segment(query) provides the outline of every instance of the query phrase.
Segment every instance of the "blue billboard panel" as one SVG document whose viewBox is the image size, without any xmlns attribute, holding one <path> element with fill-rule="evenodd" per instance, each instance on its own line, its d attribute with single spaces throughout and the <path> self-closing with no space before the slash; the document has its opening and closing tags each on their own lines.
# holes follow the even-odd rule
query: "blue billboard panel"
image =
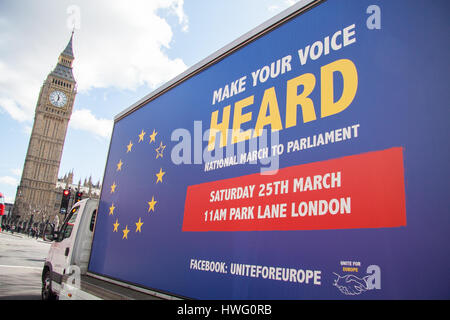
<svg viewBox="0 0 450 320">
<path fill-rule="evenodd" d="M 401 299 L 450 298 L 450 250 L 448 242 L 450 223 L 448 190 L 450 153 L 448 146 L 449 57 L 447 1 L 372 1 L 328 0 L 298 15 L 294 15 L 276 27 L 191 74 L 162 93 L 150 97 L 140 106 L 116 121 L 109 152 L 89 266 L 89 272 L 169 294 L 198 299 Z"/>
</svg>

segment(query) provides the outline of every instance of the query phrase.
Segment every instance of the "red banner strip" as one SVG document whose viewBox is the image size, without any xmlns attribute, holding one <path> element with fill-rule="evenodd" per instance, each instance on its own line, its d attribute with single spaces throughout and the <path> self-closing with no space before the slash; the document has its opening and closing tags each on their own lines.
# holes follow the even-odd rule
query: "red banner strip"
<svg viewBox="0 0 450 320">
<path fill-rule="evenodd" d="M 246 231 L 269 230 L 317 230 L 367 228 L 382 228 L 406 226 L 406 218 L 403 155 L 400 147 L 367 153 L 280 169 L 275 175 L 255 174 L 202 184 L 188 187 L 184 212 L 183 231 Z"/>
</svg>

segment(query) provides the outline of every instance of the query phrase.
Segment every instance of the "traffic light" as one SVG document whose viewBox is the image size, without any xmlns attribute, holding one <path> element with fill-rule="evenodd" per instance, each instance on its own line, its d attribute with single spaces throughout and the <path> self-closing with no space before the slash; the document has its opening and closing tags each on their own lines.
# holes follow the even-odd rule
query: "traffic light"
<svg viewBox="0 0 450 320">
<path fill-rule="evenodd" d="M 66 214 L 67 212 L 68 207 L 70 198 L 70 190 L 64 188 L 61 202 L 60 213 L 62 214 Z"/>
<path fill-rule="evenodd" d="M 79 190 L 76 194 L 75 199 L 75 203 L 76 203 L 82 200 L 83 192 L 79 192 Z"/>
</svg>

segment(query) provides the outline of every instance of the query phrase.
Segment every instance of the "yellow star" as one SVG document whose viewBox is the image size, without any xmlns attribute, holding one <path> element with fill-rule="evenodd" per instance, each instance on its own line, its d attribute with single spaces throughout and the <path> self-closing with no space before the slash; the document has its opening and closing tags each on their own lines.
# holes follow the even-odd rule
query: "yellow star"
<svg viewBox="0 0 450 320">
<path fill-rule="evenodd" d="M 109 215 L 113 215 L 114 213 L 114 211 L 115 207 L 113 203 L 109 209 L 110 211 L 109 210 Z"/>
<path fill-rule="evenodd" d="M 117 186 L 115 183 L 115 181 L 112 186 L 111 184 L 111 188 L 110 186 L 111 190 L 110 194 L 111 193 L 115 193 L 115 190 Z"/>
<path fill-rule="evenodd" d="M 128 230 L 127 225 L 126 227 L 123 231 L 123 238 L 121 239 L 127 239 L 128 234 L 130 230 Z"/>
<path fill-rule="evenodd" d="M 155 149 L 157 153 L 156 159 L 158 159 L 160 156 L 162 159 L 163 155 L 163 152 L 166 147 L 166 146 L 162 144 L 162 143 L 161 141 L 159 148 Z"/>
<path fill-rule="evenodd" d="M 131 141 L 130 142 L 127 146 L 127 154 L 129 151 L 130 153 L 133 145 Z"/>
<path fill-rule="evenodd" d="M 157 133 L 154 129 L 153 132 L 150 136 L 150 143 L 153 142 L 155 142 L 156 135 L 158 134 L 158 131 Z"/>
<path fill-rule="evenodd" d="M 158 202 L 156 201 L 155 200 L 153 195 L 152 197 L 152 201 L 150 202 L 148 202 L 149 207 L 148 212 L 153 211 L 154 213 L 156 203 Z"/>
<path fill-rule="evenodd" d="M 117 165 L 117 171 L 121 171 L 123 163 L 121 159 Z"/>
<path fill-rule="evenodd" d="M 144 140 L 144 137 L 146 133 L 144 130 L 142 130 L 140 135 L 138 135 L 139 137 L 139 141 L 137 142 L 140 142 Z"/>
<path fill-rule="evenodd" d="M 121 224 L 118 223 L 118 219 L 115 220 L 117 221 L 113 224 L 114 228 L 113 232 L 118 232 L 118 226 Z"/>
<path fill-rule="evenodd" d="M 143 222 L 141 222 L 141 218 L 139 218 L 139 220 L 136 224 L 135 222 L 136 226 L 136 232 L 141 232 L 141 228 L 143 224 Z"/>
<path fill-rule="evenodd" d="M 162 169 L 163 168 L 161 168 L 159 173 L 156 174 L 157 178 L 157 179 L 156 183 L 161 182 L 162 184 L 163 180 L 162 182 L 162 177 L 164 176 L 166 172 L 163 172 Z"/>
</svg>

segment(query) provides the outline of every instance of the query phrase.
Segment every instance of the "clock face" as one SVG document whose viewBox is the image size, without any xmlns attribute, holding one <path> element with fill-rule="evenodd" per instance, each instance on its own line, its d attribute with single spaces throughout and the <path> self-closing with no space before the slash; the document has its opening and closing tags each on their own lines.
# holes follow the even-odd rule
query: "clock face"
<svg viewBox="0 0 450 320">
<path fill-rule="evenodd" d="M 50 95 L 49 97 L 50 101 L 54 106 L 59 107 L 63 107 L 67 102 L 67 98 L 65 94 L 63 92 L 59 91 L 53 91 Z"/>
</svg>

